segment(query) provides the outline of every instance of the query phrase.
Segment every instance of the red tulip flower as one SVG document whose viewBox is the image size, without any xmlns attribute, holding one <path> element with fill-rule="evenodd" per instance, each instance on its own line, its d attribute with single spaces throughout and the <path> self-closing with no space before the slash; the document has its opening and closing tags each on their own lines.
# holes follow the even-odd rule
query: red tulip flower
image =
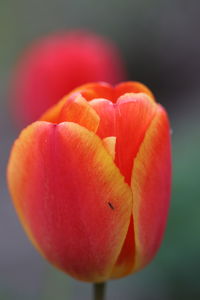
<svg viewBox="0 0 200 300">
<path fill-rule="evenodd" d="M 125 75 L 124 66 L 117 49 L 111 42 L 95 34 L 84 31 L 71 31 L 67 33 L 63 32 L 50 35 L 34 43 L 23 55 L 15 71 L 12 89 L 12 101 L 16 101 L 12 105 L 15 114 L 21 122 L 27 124 L 36 120 L 50 107 L 55 104 L 70 91 L 78 86 L 88 82 L 100 81 L 104 81 L 115 84 L 125 79 Z"/>
<path fill-rule="evenodd" d="M 119 278 L 137 271 L 147 265 L 155 255 L 160 245 L 165 228 L 169 205 L 171 175 L 170 130 L 167 114 L 162 106 L 155 102 L 153 95 L 144 85 L 136 82 L 126 82 L 113 87 L 104 83 L 97 83 L 84 85 L 78 88 L 64 98 L 56 105 L 45 113 L 40 119 L 24 129 L 15 143 L 12 150 L 8 168 L 8 179 L 9 187 L 17 213 L 28 235 L 41 254 L 54 265 L 72 276 L 81 280 L 93 282 L 101 282 L 111 278 Z"/>
</svg>

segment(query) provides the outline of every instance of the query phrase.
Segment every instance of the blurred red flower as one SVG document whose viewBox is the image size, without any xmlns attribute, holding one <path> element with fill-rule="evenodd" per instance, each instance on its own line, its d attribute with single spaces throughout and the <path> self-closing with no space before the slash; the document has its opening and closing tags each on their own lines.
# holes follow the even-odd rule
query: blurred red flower
<svg viewBox="0 0 200 300">
<path fill-rule="evenodd" d="M 11 91 L 12 103 L 12 109 L 14 106 L 14 112 L 18 119 L 25 124 L 29 123 L 35 120 L 47 109 L 54 104 L 70 91 L 74 88 L 87 82 L 104 81 L 114 84 L 125 79 L 125 71 L 124 66 L 117 49 L 112 43 L 102 37 L 90 32 L 77 30 L 77 31 L 62 32 L 53 34 L 41 39 L 34 43 L 24 53 L 19 62 L 14 74 Z"/>
</svg>

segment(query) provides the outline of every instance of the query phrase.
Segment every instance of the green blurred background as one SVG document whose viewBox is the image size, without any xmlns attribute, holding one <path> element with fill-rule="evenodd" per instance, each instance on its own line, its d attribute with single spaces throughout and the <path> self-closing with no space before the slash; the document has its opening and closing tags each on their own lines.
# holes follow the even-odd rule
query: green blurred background
<svg viewBox="0 0 200 300">
<path fill-rule="evenodd" d="M 199 119 L 200 99 L 200 40 L 199 36 L 200 24 L 199 12 L 200 8 L 200 2 L 192 0 L 170 0 L 166 1 L 158 0 L 100 0 L 64 0 L 16 0 L 0 0 L 0 141 L 1 183 L 0 218 L 0 300 L 16 300 L 91 299 L 91 285 L 76 281 L 54 269 L 45 262 L 30 244 L 19 224 L 6 189 L 5 170 L 11 144 L 19 133 L 11 119 L 8 97 L 11 72 L 22 50 L 35 38 L 60 29 L 86 28 L 110 38 L 118 45 L 125 60 L 130 80 L 138 80 L 148 85 L 154 92 L 159 102 L 166 107 L 170 115 L 173 132 L 173 158 L 174 164 L 172 202 L 167 229 L 164 241 L 160 250 L 154 261 L 144 270 L 136 274 L 120 280 L 108 282 L 108 299 L 167 300 L 200 299 L 200 183 L 200 123 Z"/>
</svg>

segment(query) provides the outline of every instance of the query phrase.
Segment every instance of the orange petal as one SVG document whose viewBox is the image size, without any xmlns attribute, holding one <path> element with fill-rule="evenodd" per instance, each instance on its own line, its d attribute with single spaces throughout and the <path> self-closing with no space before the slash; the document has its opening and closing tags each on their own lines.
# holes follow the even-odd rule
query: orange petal
<svg viewBox="0 0 200 300">
<path fill-rule="evenodd" d="M 103 83 L 91 83 L 83 85 L 75 89 L 58 102 L 58 103 L 45 112 L 40 118 L 41 121 L 46 121 L 54 123 L 59 123 L 59 120 L 61 112 L 66 105 L 67 109 L 68 115 L 70 113 L 69 108 L 71 109 L 72 107 L 68 105 L 69 102 L 72 106 L 72 104 L 76 99 L 78 97 L 80 98 L 82 95 L 82 101 L 83 99 L 87 100 L 86 102 L 91 100 L 91 99 L 103 97 L 104 98 L 111 99 L 113 96 L 113 92 L 114 90 L 112 86 L 106 83 L 101 82 Z M 81 112 L 81 109 L 76 112 L 77 108 L 77 105 L 73 105 L 75 106 L 73 110 L 74 110 L 73 116 L 75 116 Z M 63 117 L 67 118 L 66 117 L 67 113 L 63 113 L 65 114 L 62 116 L 62 121 L 72 121 L 70 118 L 65 119 Z M 77 122 L 77 123 L 81 125 L 77 120 L 79 118 L 75 118 L 74 122 Z M 87 109 L 90 113 L 93 110 L 89 110 L 87 105 Z M 84 125 L 84 127 L 88 128 L 88 127 Z M 86 105 L 85 103 L 85 107 L 86 109 Z M 83 107 L 83 102 L 82 105 Z"/>
<path fill-rule="evenodd" d="M 60 123 L 65 121 L 70 122 L 74 122 L 88 129 L 89 130 L 96 132 L 97 128 L 98 128 L 100 119 L 98 115 L 95 111 L 88 103 L 79 93 L 75 93 L 65 99 L 65 101 L 62 101 L 62 106 L 60 103 L 52 109 L 42 116 L 41 120 L 56 123 Z"/>
<path fill-rule="evenodd" d="M 76 124 L 65 122 L 57 125 L 46 122 L 36 122 L 23 131 L 13 148 L 8 168 L 8 179 L 10 191 L 12 195 L 16 209 L 22 222 L 34 243 L 48 260 L 59 268 L 79 279 L 89 281 L 103 281 L 109 278 L 113 266 L 121 250 L 127 232 L 132 210 L 132 193 L 130 187 L 126 184 L 118 169 L 113 162 L 112 157 L 108 154 L 101 141 L 95 134 Z"/>
<path fill-rule="evenodd" d="M 118 84 L 115 88 L 115 97 L 116 99 L 125 94 L 126 93 L 144 93 L 150 97 L 153 102 L 154 100 L 154 96 L 150 90 L 143 84 L 139 82 L 131 81 L 127 82 L 125 82 Z"/>
<path fill-rule="evenodd" d="M 91 83 L 85 84 L 73 90 L 63 98 L 55 105 L 46 111 L 40 118 L 40 120 L 47 120 L 54 123 L 57 123 L 57 119 L 59 115 L 62 108 L 68 100 L 68 99 L 72 99 L 76 97 L 78 95 L 82 95 L 82 97 L 89 101 L 95 98 L 101 98 L 112 99 L 114 90 L 112 86 L 108 84 L 103 82 L 98 82 L 100 83 Z"/>
<path fill-rule="evenodd" d="M 160 245 L 165 227 L 168 212 L 170 195 L 171 175 L 170 129 L 166 113 L 162 107 L 158 105 L 158 111 L 149 128 L 135 160 L 134 165 L 131 182 L 131 186 L 133 193 L 133 200 L 134 204 L 133 209 L 134 222 L 135 240 L 135 263 L 133 269 L 135 271 L 145 266 L 154 256 Z"/>
<path fill-rule="evenodd" d="M 102 98 L 110 100 L 112 100 L 114 96 L 114 90 L 113 86 L 107 83 L 103 82 L 94 82 L 96 83 L 92 83 L 86 84 L 78 88 L 77 90 L 79 90 L 84 98 L 89 101 L 94 99 L 97 98 Z"/>
</svg>

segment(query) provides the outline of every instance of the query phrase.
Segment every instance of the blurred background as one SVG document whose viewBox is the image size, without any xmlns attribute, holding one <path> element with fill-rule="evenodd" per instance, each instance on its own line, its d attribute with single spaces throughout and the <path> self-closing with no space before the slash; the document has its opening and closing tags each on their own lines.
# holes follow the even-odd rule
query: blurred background
<svg viewBox="0 0 200 300">
<path fill-rule="evenodd" d="M 200 6 L 198 1 L 170 0 L 166 1 L 158 0 L 104 0 L 98 1 L 84 0 L 64 0 L 40 0 L 0 0 L 0 145 L 1 178 L 0 223 L 0 300 L 16 300 L 91 299 L 91 286 L 74 280 L 54 269 L 45 262 L 35 250 L 26 237 L 17 219 L 6 187 L 5 170 L 11 145 L 18 134 L 19 130 L 13 121 L 10 111 L 9 92 L 11 75 L 19 56 L 26 46 L 34 39 L 60 29 L 85 28 L 102 35 L 113 40 L 119 48 L 124 59 L 128 70 L 128 79 L 141 81 L 150 87 L 155 94 L 158 101 L 166 107 L 169 113 L 172 126 L 173 156 L 174 166 L 172 199 L 169 219 L 164 241 L 160 250 L 154 261 L 144 270 L 136 274 L 120 280 L 109 282 L 107 299 L 168 300 L 200 299 L 200 183 L 200 123 L 199 119 L 200 103 L 200 40 L 199 36 L 200 24 L 199 12 Z"/>
</svg>

